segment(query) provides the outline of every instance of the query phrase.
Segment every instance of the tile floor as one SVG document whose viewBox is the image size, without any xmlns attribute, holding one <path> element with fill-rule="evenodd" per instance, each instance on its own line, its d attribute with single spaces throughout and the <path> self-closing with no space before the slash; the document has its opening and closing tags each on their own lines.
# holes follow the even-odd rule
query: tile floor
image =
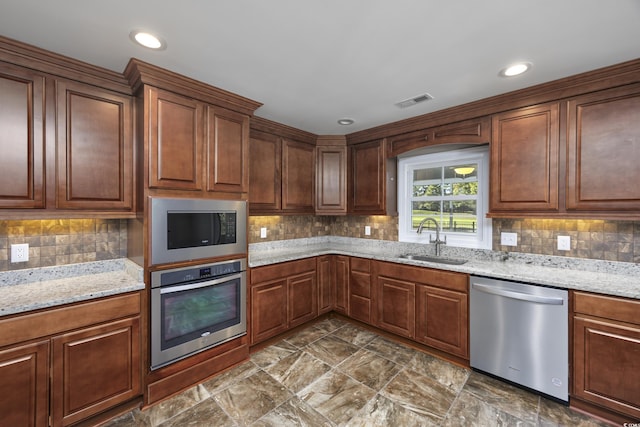
<svg viewBox="0 0 640 427">
<path fill-rule="evenodd" d="M 194 426 L 490 426 L 602 426 L 606 424 L 539 396 L 452 364 L 385 338 L 341 319 L 328 318 L 252 355 L 250 361 L 144 411 L 135 410 L 107 423 L 108 427 L 135 426 L 171 427 Z"/>
</svg>

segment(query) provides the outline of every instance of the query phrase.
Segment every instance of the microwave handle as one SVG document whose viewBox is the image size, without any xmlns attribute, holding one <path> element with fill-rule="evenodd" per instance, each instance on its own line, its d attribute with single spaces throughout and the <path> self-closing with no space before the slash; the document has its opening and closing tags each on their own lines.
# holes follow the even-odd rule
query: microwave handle
<svg viewBox="0 0 640 427">
<path fill-rule="evenodd" d="M 221 235 L 221 223 L 219 213 L 215 213 L 211 215 L 213 224 L 212 225 L 212 229 L 213 235 L 211 236 L 212 238 L 212 243 L 215 245 L 219 244 Z"/>
<path fill-rule="evenodd" d="M 238 279 L 242 279 L 246 272 L 241 272 L 229 276 L 225 276 L 220 278 L 208 280 L 200 282 L 180 285 L 168 286 L 159 288 L 161 294 L 165 294 L 187 290 L 192 290 L 205 287 L 214 286 L 223 283 L 232 281 Z"/>
</svg>

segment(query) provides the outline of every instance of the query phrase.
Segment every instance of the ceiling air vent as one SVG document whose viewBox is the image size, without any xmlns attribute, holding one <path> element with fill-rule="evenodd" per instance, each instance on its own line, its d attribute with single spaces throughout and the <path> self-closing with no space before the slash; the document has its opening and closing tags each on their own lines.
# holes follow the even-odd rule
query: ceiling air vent
<svg viewBox="0 0 640 427">
<path fill-rule="evenodd" d="M 427 93 L 420 95 L 401 101 L 394 104 L 395 105 L 400 108 L 406 108 L 417 104 L 426 101 L 434 99 L 432 98 L 434 97 Z"/>
</svg>

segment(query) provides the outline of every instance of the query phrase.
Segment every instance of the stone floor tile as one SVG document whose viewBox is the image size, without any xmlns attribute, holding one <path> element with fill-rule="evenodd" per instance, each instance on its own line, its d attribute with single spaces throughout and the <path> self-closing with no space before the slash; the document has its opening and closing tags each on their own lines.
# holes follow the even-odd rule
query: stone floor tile
<svg viewBox="0 0 640 427">
<path fill-rule="evenodd" d="M 288 426 L 311 427 L 331 427 L 332 423 L 306 403 L 298 398 L 294 396 L 283 404 L 271 411 L 250 426 L 253 427 L 281 427 Z"/>
<path fill-rule="evenodd" d="M 298 348 L 302 348 L 317 340 L 328 334 L 326 332 L 312 326 L 286 338 L 286 342 L 290 343 Z"/>
<path fill-rule="evenodd" d="M 233 368 L 225 373 L 215 376 L 201 384 L 208 391 L 210 395 L 213 395 L 245 378 L 257 373 L 259 370 L 258 366 L 250 361 Z"/>
<path fill-rule="evenodd" d="M 263 369 L 276 363 L 280 360 L 300 350 L 299 348 L 284 340 L 282 340 L 251 355 L 251 361 L 261 368 Z"/>
<path fill-rule="evenodd" d="M 252 423 L 290 398 L 292 395 L 285 387 L 263 371 L 260 371 L 255 374 L 242 380 L 212 397 L 228 415 L 238 424 L 245 425 Z"/>
<path fill-rule="evenodd" d="M 299 351 L 288 356 L 266 369 L 266 372 L 279 382 L 295 393 L 312 383 L 327 372 L 331 370 L 331 367 L 320 360 L 303 351 Z"/>
<path fill-rule="evenodd" d="M 362 409 L 344 425 L 351 427 L 389 427 L 393 426 L 402 427 L 427 427 L 438 426 L 439 424 L 431 419 L 408 409 L 378 394 Z"/>
<path fill-rule="evenodd" d="M 230 427 L 236 425 L 233 420 L 229 417 L 213 399 L 207 399 L 187 410 L 157 426 L 160 427 Z"/>
<path fill-rule="evenodd" d="M 470 373 L 469 370 L 426 353 L 418 352 L 407 365 L 407 369 L 435 379 L 455 392 L 459 392 L 465 384 Z"/>
<path fill-rule="evenodd" d="M 359 347 L 365 346 L 375 339 L 377 336 L 375 333 L 351 324 L 348 324 L 343 327 L 339 329 L 331 334 L 343 340 Z"/>
<path fill-rule="evenodd" d="M 313 342 L 304 348 L 306 349 L 304 350 L 333 367 L 339 364 L 352 355 L 359 349 L 355 346 L 334 336 L 330 335 Z"/>
<path fill-rule="evenodd" d="M 612 425 L 588 416 L 580 412 L 572 410 L 571 408 L 545 398 L 540 398 L 540 404 L 538 420 L 538 425 L 546 427 L 560 427 L 564 426 L 579 427 L 607 427 Z"/>
<path fill-rule="evenodd" d="M 408 347 L 386 338 L 379 336 L 365 346 L 365 348 L 391 360 L 396 363 L 402 365 L 406 365 L 415 355 L 417 351 Z"/>
<path fill-rule="evenodd" d="M 304 389 L 298 393 L 299 397 L 317 411 L 334 423 L 339 424 L 345 423 L 350 419 L 375 395 L 375 391 L 363 385 L 343 374 L 334 370 L 327 373 L 317 381 Z"/>
<path fill-rule="evenodd" d="M 501 426 L 536 427 L 535 420 L 525 421 L 489 404 L 470 393 L 463 390 L 454 403 L 441 425 L 445 427 L 476 426 L 478 427 Z"/>
<path fill-rule="evenodd" d="M 337 369 L 348 375 L 352 378 L 373 389 L 378 392 L 384 386 L 402 369 L 392 361 L 366 349 L 361 349 L 344 361 Z"/>
</svg>

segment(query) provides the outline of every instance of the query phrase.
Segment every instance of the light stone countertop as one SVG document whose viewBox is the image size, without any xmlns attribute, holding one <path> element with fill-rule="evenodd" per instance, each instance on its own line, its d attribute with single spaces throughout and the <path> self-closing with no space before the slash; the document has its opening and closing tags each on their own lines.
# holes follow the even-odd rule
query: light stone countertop
<svg viewBox="0 0 640 427">
<path fill-rule="evenodd" d="M 467 263 L 460 265 L 452 265 L 404 259 L 398 255 L 409 253 L 416 254 L 433 255 L 434 251 L 433 244 L 418 244 L 331 236 L 323 237 L 251 244 L 249 248 L 249 267 L 255 267 L 328 254 L 346 255 L 451 271 L 553 287 L 586 291 L 609 295 L 640 299 L 640 264 L 573 258 L 569 257 L 497 252 L 493 251 L 447 247 L 442 248 L 442 257 L 469 259 Z"/>
<path fill-rule="evenodd" d="M 57 266 L 0 272 L 0 316 L 26 312 L 76 302 L 145 289 L 142 267 L 127 259 L 118 259 Z"/>
</svg>

